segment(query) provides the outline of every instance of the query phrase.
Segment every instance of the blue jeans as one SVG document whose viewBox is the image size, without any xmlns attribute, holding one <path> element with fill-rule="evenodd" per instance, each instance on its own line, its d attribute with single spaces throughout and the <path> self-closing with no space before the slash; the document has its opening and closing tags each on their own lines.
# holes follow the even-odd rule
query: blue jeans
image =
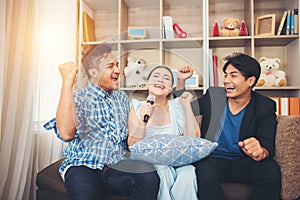
<svg viewBox="0 0 300 200">
<path fill-rule="evenodd" d="M 91 169 L 85 166 L 78 166 L 70 167 L 65 175 L 65 185 L 68 197 L 71 200 L 92 200 L 101 199 L 104 193 L 119 195 L 130 196 L 134 200 L 156 200 L 159 188 L 160 179 L 152 165 L 140 161 L 124 160 L 115 165 L 110 167 L 106 167 L 102 170 L 96 169 Z"/>
</svg>

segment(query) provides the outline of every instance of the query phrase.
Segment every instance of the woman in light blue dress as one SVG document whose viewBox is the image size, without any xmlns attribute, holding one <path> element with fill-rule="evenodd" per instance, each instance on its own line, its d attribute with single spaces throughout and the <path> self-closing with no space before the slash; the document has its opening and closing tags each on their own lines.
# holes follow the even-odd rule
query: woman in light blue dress
<svg viewBox="0 0 300 200">
<path fill-rule="evenodd" d="M 133 99 L 129 115 L 129 122 L 128 126 L 129 130 L 128 143 L 129 147 L 143 138 L 158 134 L 165 134 L 186 135 L 200 137 L 200 130 L 192 111 L 190 104 L 193 95 L 187 92 L 179 98 L 168 100 L 168 97 L 172 91 L 173 84 L 174 80 L 172 72 L 167 66 L 157 66 L 149 73 L 147 86 L 148 88 L 149 95 L 154 95 L 156 99 L 154 104 L 149 103 Z M 181 200 L 186 199 L 193 200 L 197 200 L 197 187 L 195 169 L 193 165 L 187 165 L 179 167 L 174 167 L 163 165 L 154 165 L 160 177 L 160 188 L 158 196 L 158 200 Z M 149 115 L 148 121 L 144 123 L 144 116 Z"/>
</svg>

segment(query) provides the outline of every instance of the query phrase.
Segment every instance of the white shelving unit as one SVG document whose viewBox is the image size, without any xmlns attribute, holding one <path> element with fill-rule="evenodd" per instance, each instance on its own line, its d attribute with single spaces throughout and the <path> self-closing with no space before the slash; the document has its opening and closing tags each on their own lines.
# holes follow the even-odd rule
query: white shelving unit
<svg viewBox="0 0 300 200">
<path fill-rule="evenodd" d="M 276 14 L 276 33 L 283 13 L 287 9 L 299 8 L 300 0 L 234 0 L 229 2 L 221 0 L 114 0 L 107 1 L 100 0 L 79 0 L 79 47 L 106 42 L 111 43 L 113 47 L 113 53 L 119 58 L 121 73 L 120 88 L 129 92 L 134 90 L 135 93 L 143 93 L 144 89 L 139 89 L 125 88 L 123 70 L 126 65 L 126 60 L 128 56 L 143 58 L 146 62 L 147 66 L 153 66 L 159 64 L 167 65 L 174 69 L 184 65 L 191 65 L 195 68 L 195 73 L 200 76 L 199 87 L 189 89 L 201 94 L 206 90 L 209 85 L 208 80 L 208 68 L 211 61 L 208 52 L 211 50 L 213 54 L 217 55 L 219 59 L 218 65 L 221 73 L 222 62 L 221 58 L 236 51 L 243 52 L 248 54 L 258 59 L 263 56 L 268 57 L 278 57 L 281 61 L 281 69 L 285 70 L 287 74 L 287 87 L 255 88 L 256 90 L 269 96 L 300 96 L 300 78 L 298 78 L 300 71 L 300 55 L 299 48 L 300 44 L 299 35 L 261 36 L 254 36 L 255 30 L 256 17 L 267 14 Z M 218 21 L 221 29 L 224 17 L 233 17 L 246 22 L 249 36 L 231 37 L 212 37 L 212 30 L 214 22 Z M 172 16 L 173 23 L 178 23 L 188 34 L 188 38 L 162 39 L 162 16 Z M 82 12 L 86 11 L 95 23 L 95 27 L 96 41 L 88 42 L 83 42 L 82 25 Z M 128 37 L 127 31 L 128 27 L 140 27 L 145 28 L 147 35 L 145 39 L 133 40 Z M 82 53 L 78 51 L 78 58 L 80 59 Z"/>
</svg>

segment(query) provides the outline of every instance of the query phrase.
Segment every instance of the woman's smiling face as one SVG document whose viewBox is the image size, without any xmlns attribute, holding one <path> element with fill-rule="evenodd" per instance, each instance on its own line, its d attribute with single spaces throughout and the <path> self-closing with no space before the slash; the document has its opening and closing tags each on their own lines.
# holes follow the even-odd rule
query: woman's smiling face
<svg viewBox="0 0 300 200">
<path fill-rule="evenodd" d="M 173 77 L 171 71 L 163 67 L 159 67 L 155 69 L 154 69 L 151 74 L 148 80 L 148 85 L 149 93 L 153 94 L 157 96 L 161 96 L 162 95 L 167 96 L 172 91 L 173 83 Z"/>
</svg>

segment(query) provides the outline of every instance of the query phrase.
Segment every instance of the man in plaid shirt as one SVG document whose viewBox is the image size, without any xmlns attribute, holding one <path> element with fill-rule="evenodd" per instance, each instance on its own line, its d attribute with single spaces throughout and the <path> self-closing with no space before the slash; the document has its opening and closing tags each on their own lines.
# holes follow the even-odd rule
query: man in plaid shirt
<svg viewBox="0 0 300 200">
<path fill-rule="evenodd" d="M 111 47 L 106 44 L 99 44 L 91 50 L 83 59 L 83 66 L 89 79 L 88 86 L 73 91 L 73 86 L 75 82 L 78 69 L 75 63 L 69 62 L 63 64 L 59 67 L 62 78 L 62 86 L 60 99 L 57 111 L 56 118 L 45 124 L 45 128 L 49 130 L 53 128 L 59 138 L 69 143 L 68 147 L 64 150 L 63 155 L 67 157 L 63 162 L 59 170 L 64 180 L 67 193 L 69 199 L 100 199 L 104 192 L 120 195 L 130 195 L 133 199 L 156 200 L 159 186 L 159 178 L 152 165 L 138 161 L 129 160 L 125 158 L 127 146 L 126 142 L 127 134 L 127 123 L 129 108 L 129 101 L 127 95 L 122 91 L 118 90 L 119 75 L 120 71 L 115 57 L 111 52 Z"/>
</svg>

